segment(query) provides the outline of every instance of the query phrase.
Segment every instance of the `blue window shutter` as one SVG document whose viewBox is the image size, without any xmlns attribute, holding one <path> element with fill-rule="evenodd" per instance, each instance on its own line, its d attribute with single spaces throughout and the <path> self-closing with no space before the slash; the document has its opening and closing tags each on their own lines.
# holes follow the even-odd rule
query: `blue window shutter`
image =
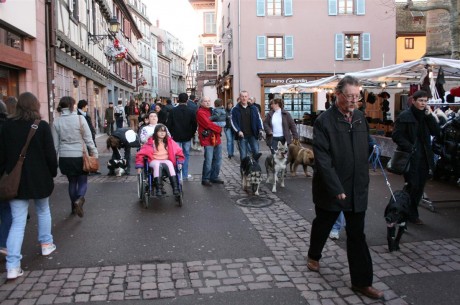
<svg viewBox="0 0 460 305">
<path fill-rule="evenodd" d="M 340 33 L 339 34 L 335 34 L 335 60 L 344 60 L 344 34 Z"/>
<path fill-rule="evenodd" d="M 286 36 L 284 37 L 285 47 L 285 59 L 293 59 L 294 57 L 293 36 Z"/>
<path fill-rule="evenodd" d="M 200 46 L 199 48 L 198 46 L 198 70 L 201 71 L 205 71 L 205 56 L 204 47 Z"/>
<path fill-rule="evenodd" d="M 293 14 L 293 5 L 292 0 L 284 0 L 284 16 L 292 16 Z"/>
<path fill-rule="evenodd" d="M 371 48 L 370 33 L 363 33 L 362 36 L 362 60 L 370 60 L 371 58 Z"/>
<path fill-rule="evenodd" d="M 328 15 L 332 16 L 333 14 L 333 16 L 337 15 L 337 0 L 328 0 Z"/>
<path fill-rule="evenodd" d="M 266 59 L 266 37 L 264 36 L 257 36 L 257 59 Z"/>
<path fill-rule="evenodd" d="M 257 16 L 265 16 L 265 0 L 257 0 L 256 5 L 257 3 Z"/>
<path fill-rule="evenodd" d="M 356 0 L 355 4 L 356 6 L 356 15 L 365 15 L 365 0 Z"/>
</svg>

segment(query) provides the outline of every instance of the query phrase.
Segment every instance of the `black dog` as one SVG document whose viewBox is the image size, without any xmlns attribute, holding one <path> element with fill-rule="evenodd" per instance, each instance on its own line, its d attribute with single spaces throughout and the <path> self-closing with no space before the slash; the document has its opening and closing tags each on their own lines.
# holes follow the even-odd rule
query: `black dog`
<svg viewBox="0 0 460 305">
<path fill-rule="evenodd" d="M 110 159 L 107 163 L 107 167 L 109 170 L 109 175 L 114 175 L 118 177 L 122 176 L 125 172 L 127 167 L 127 161 L 124 159 Z"/>
<path fill-rule="evenodd" d="M 242 160 L 240 165 L 240 169 L 242 181 L 243 190 L 247 191 L 246 190 L 248 186 L 251 186 L 254 195 L 259 195 L 259 186 L 262 180 L 262 171 L 258 161 L 262 154 L 258 152 L 255 156 L 249 155 Z"/>
<path fill-rule="evenodd" d="M 387 235 L 388 247 L 390 252 L 397 251 L 399 250 L 399 243 L 402 236 L 407 229 L 406 223 L 409 215 L 410 201 L 410 196 L 408 192 L 403 190 L 398 190 L 393 193 L 394 197 L 395 198 L 391 197 L 389 202 L 385 210 L 384 216 L 387 224 Z M 399 227 L 397 234 L 396 233 L 396 227 Z"/>
</svg>

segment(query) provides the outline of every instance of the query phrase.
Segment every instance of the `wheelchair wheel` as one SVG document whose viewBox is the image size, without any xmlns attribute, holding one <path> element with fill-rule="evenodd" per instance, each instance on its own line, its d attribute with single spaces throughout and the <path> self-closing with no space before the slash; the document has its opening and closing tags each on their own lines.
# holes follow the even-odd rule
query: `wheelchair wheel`
<svg viewBox="0 0 460 305">
<path fill-rule="evenodd" d="M 150 198 L 150 194 L 147 192 L 146 192 L 143 197 L 143 205 L 145 209 L 148 209 L 149 205 Z"/>
<path fill-rule="evenodd" d="M 143 170 L 141 173 L 137 175 L 138 189 L 138 198 L 142 201 L 144 196 L 145 188 L 145 183 Z"/>
<path fill-rule="evenodd" d="M 183 203 L 183 193 L 181 189 L 179 196 L 178 194 L 176 197 L 176 201 L 178 201 L 178 206 L 181 207 L 182 207 Z"/>
</svg>

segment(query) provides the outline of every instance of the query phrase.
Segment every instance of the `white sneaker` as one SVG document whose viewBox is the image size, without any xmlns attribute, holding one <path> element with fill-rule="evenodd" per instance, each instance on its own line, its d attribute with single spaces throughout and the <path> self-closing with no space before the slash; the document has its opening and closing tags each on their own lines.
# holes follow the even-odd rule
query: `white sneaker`
<svg viewBox="0 0 460 305">
<path fill-rule="evenodd" d="M 329 238 L 333 240 L 338 240 L 339 238 L 339 232 L 337 231 L 332 230 L 329 235 Z"/>
<path fill-rule="evenodd" d="M 43 244 L 41 245 L 42 255 L 45 256 L 49 255 L 56 250 L 56 245 L 52 243 L 46 243 L 48 244 Z"/>
<path fill-rule="evenodd" d="M 18 277 L 22 276 L 24 274 L 23 270 L 19 267 L 15 268 L 12 268 L 7 270 L 7 279 L 16 279 Z"/>
</svg>

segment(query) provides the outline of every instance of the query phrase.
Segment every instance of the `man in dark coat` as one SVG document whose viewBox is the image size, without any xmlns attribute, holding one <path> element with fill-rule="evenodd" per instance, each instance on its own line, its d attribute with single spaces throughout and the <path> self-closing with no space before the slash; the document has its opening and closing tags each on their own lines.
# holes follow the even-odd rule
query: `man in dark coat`
<svg viewBox="0 0 460 305">
<path fill-rule="evenodd" d="M 113 133 L 114 127 L 115 118 L 114 113 L 114 107 L 113 102 L 109 102 L 109 106 L 105 111 L 105 119 L 107 124 L 106 131 L 107 135 L 109 135 L 109 136 Z"/>
<path fill-rule="evenodd" d="M 398 145 L 398 150 L 413 153 L 410 160 L 409 172 L 403 175 L 407 185 L 407 189 L 411 198 L 411 204 L 409 217 L 409 221 L 416 224 L 422 225 L 423 221 L 419 218 L 418 206 L 423 194 L 424 187 L 427 179 L 434 171 L 434 155 L 431 146 L 431 136 L 435 136 L 439 137 L 439 126 L 431 112 L 431 108 L 427 105 L 428 93 L 420 89 L 413 94 L 413 103 L 410 108 L 401 112 L 396 121 L 392 136 L 393 141 Z"/>
<path fill-rule="evenodd" d="M 173 138 L 179 145 L 182 149 L 185 157 L 185 161 L 183 165 L 182 170 L 183 179 L 186 180 L 191 179 L 191 175 L 188 174 L 188 165 L 190 153 L 191 144 L 191 140 L 194 136 L 197 129 L 196 113 L 195 110 L 189 108 L 187 104 L 188 96 L 186 93 L 180 93 L 178 99 L 178 106 L 174 107 L 169 114 L 167 122 L 167 126 Z"/>
<path fill-rule="evenodd" d="M 367 122 L 362 112 L 355 109 L 355 104 L 360 98 L 359 83 L 356 78 L 346 76 L 338 83 L 336 90 L 337 101 L 325 112 L 316 119 L 313 131 L 313 147 L 315 158 L 315 165 L 312 187 L 316 216 L 312 224 L 310 239 L 310 247 L 308 253 L 307 266 L 311 271 L 319 272 L 320 266 L 321 253 L 334 223 L 342 210 L 346 220 L 347 246 L 347 254 L 351 278 L 352 290 L 357 291 L 371 298 L 378 299 L 383 297 L 383 293 L 372 286 L 373 278 L 373 272 L 372 261 L 364 233 L 365 217 L 368 201 L 369 169 L 368 165 L 369 145 L 369 134 Z"/>
<path fill-rule="evenodd" d="M 140 143 L 138 135 L 131 129 L 127 128 L 119 128 L 114 131 L 107 141 L 107 147 L 112 149 L 112 160 L 118 160 L 123 159 L 119 151 L 120 148 L 124 148 L 124 159 L 127 161 L 125 175 L 130 175 L 131 161 L 131 147 L 140 147 Z M 111 169 L 107 175 L 115 175 L 115 172 Z M 113 141 L 113 137 L 117 139 L 117 141 Z"/>
</svg>

